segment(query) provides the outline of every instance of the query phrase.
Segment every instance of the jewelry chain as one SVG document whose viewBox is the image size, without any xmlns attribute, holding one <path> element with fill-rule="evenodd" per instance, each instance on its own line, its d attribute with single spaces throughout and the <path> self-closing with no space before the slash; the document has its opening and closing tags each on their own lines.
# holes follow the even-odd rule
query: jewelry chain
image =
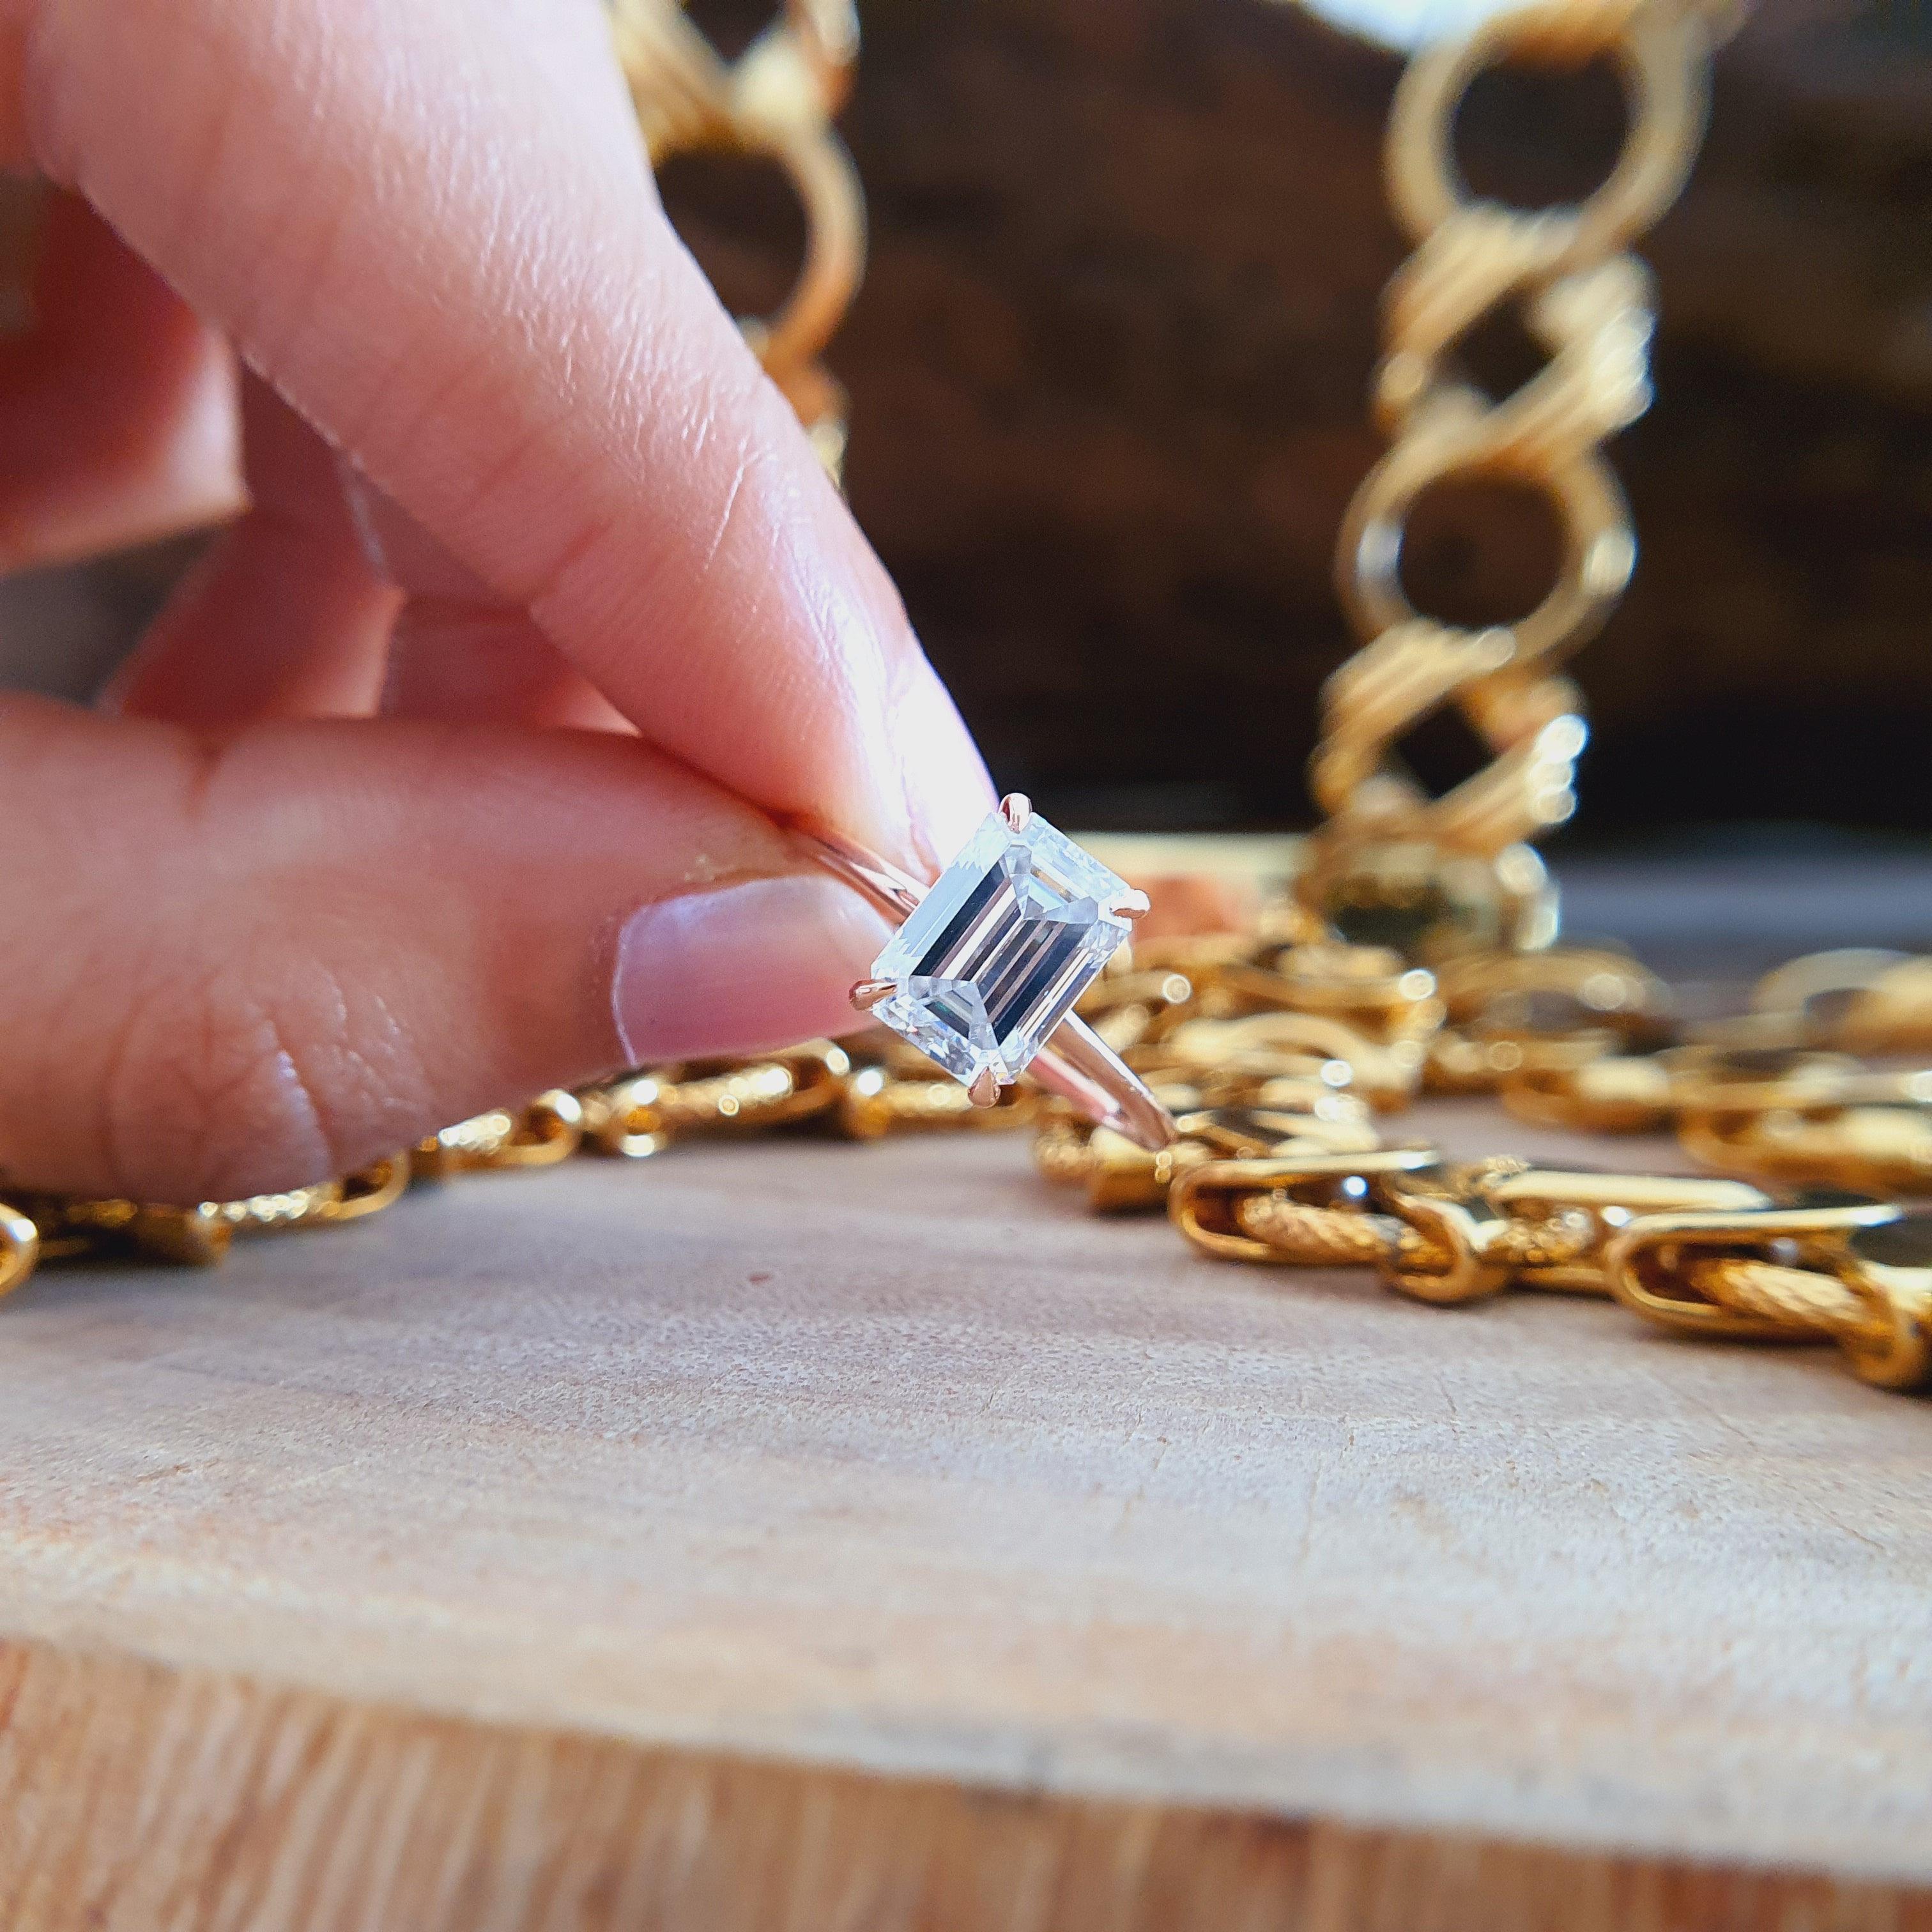
<svg viewBox="0 0 1932 1932">
<path fill-rule="evenodd" d="M 1328 822 L 1315 837 L 1300 886 L 1306 901 L 1341 928 L 1398 932 L 1409 949 L 1547 944 L 1556 933 L 1553 900 L 1529 841 L 1573 812 L 1574 765 L 1586 738 L 1580 693 L 1558 668 L 1602 626 L 1629 580 L 1636 551 L 1628 506 L 1602 446 L 1649 406 L 1652 278 L 1629 248 L 1675 201 L 1693 164 L 1706 116 L 1711 47 L 1730 20 L 1708 0 L 1551 0 L 1503 14 L 1416 55 L 1400 82 L 1390 116 L 1386 165 L 1394 212 L 1414 248 L 1388 289 L 1372 412 L 1391 444 L 1359 488 L 1345 518 L 1336 561 L 1337 588 L 1364 646 L 1328 680 L 1310 782 Z M 1616 64 L 1629 96 L 1628 134 L 1610 176 L 1580 206 L 1529 212 L 1472 196 L 1462 182 L 1452 150 L 1456 119 L 1472 82 L 1504 62 L 1572 70 L 1598 59 Z M 1473 629 L 1442 622 L 1413 608 L 1400 575 L 1406 523 L 1425 494 L 1449 480 L 1498 480 L 1543 495 L 1563 530 L 1562 563 L 1544 602 L 1515 623 Z M 1485 766 L 1439 796 L 1427 796 L 1396 750 L 1406 735 L 1445 706 L 1459 711 L 1490 754 Z M 1456 350 L 1487 319 L 1515 313 L 1547 360 L 1514 394 L 1492 398 L 1459 368 Z"/>
</svg>

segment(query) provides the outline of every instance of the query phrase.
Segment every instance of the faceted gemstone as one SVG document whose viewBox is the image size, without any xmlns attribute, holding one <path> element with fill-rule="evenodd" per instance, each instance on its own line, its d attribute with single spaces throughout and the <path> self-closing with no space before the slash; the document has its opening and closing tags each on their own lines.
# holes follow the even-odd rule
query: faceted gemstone
<svg viewBox="0 0 1932 1932">
<path fill-rule="evenodd" d="M 1036 814 L 1014 830 L 998 812 L 985 821 L 878 957 L 872 977 L 892 983 L 894 991 L 873 1009 L 873 1017 L 895 1030 L 964 1083 L 989 1070 L 1002 1085 L 1012 1082 L 1033 1058 L 1130 932 L 1127 913 L 1146 901 L 1109 869 Z"/>
</svg>

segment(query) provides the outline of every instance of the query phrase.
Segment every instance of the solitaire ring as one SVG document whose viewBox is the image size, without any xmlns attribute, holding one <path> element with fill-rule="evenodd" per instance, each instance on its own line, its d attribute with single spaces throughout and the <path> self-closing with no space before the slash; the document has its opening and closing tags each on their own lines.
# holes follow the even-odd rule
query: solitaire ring
<svg viewBox="0 0 1932 1932">
<path fill-rule="evenodd" d="M 989 1106 L 1024 1072 L 1085 1115 L 1150 1151 L 1160 1152 L 1176 1137 L 1172 1117 L 1120 1059 L 1072 1010 L 1131 933 L 1132 921 L 1149 908 L 1147 898 L 1034 812 L 1022 794 L 1009 794 L 929 888 L 847 838 L 814 828 L 794 828 L 817 861 L 900 926 L 865 979 L 852 988 L 854 1007 L 896 1032 L 966 1085 L 975 1104 Z"/>
</svg>

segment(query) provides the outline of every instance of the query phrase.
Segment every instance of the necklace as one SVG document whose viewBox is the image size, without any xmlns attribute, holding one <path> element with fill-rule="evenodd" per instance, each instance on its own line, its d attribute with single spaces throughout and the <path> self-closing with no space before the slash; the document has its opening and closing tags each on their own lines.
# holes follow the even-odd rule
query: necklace
<svg viewBox="0 0 1932 1932">
<path fill-rule="evenodd" d="M 1390 442 L 1345 519 L 1338 580 L 1362 646 L 1329 681 L 1311 780 L 1324 814 L 1295 878 L 1244 932 L 1138 942 L 1118 955 L 1078 1003 L 1087 1025 L 1174 1117 L 1176 1138 L 1154 1148 L 1017 1086 L 975 1097 L 905 1042 L 880 1030 L 741 1060 L 656 1068 L 477 1117 L 339 1181 L 189 1209 L 13 1192 L 0 1211 L 0 1293 L 19 1285 L 37 1262 L 118 1250 L 181 1262 L 218 1260 L 237 1234 L 337 1225 L 388 1208 L 415 1181 L 555 1163 L 580 1151 L 644 1158 L 688 1136 L 807 1126 L 857 1140 L 908 1130 L 1034 1127 L 1038 1168 L 1103 1212 L 1159 1209 L 1206 1256 L 1280 1266 L 1366 1266 L 1413 1300 L 1456 1305 L 1515 1287 L 1613 1297 L 1642 1318 L 1694 1336 L 1834 1343 L 1864 1380 L 1905 1388 L 1932 1380 L 1932 1218 L 1900 1205 L 1932 1184 L 1932 959 L 1857 951 L 1814 955 L 1768 975 L 1733 1019 L 1680 1026 L 1664 984 L 1620 951 L 1558 946 L 1556 893 L 1531 842 L 1574 810 L 1574 768 L 1586 736 L 1580 695 L 1560 668 L 1610 616 L 1636 560 L 1630 517 L 1603 446 L 1648 406 L 1651 283 L 1630 248 L 1680 192 L 1702 137 L 1712 52 L 1736 11 L 1713 0 L 1544 0 L 1418 54 L 1396 96 L 1388 152 L 1391 196 L 1414 250 L 1390 286 L 1373 407 Z M 848 86 L 857 35 L 848 0 L 799 0 L 734 64 L 722 60 L 673 0 L 614 0 L 614 28 L 652 156 L 718 146 L 776 158 L 806 206 L 810 238 L 800 284 L 775 318 L 743 326 L 836 476 L 844 446 L 843 395 L 819 361 L 861 272 L 864 220 L 856 176 L 830 124 Z M 1562 68 L 1608 58 L 1624 76 L 1629 131 L 1610 178 L 1580 207 L 1530 214 L 1468 195 L 1450 153 L 1456 109 L 1478 74 L 1504 60 Z M 1565 533 L 1559 578 L 1539 608 L 1514 626 L 1470 630 L 1412 608 L 1398 575 L 1404 520 L 1433 484 L 1467 476 L 1504 478 L 1546 495 Z M 1386 1143 L 1379 1123 L 1422 1092 L 1490 1094 L 1520 1120 L 1612 1133 L 1673 1128 L 1701 1176 L 1553 1171 L 1510 1156 L 1452 1163 L 1424 1144 Z M 1546 363 L 1513 394 L 1492 398 L 1457 372 L 1456 344 L 1500 308 L 1520 309 Z M 1458 710 L 1486 748 L 1483 769 L 1438 797 L 1424 794 L 1394 750 L 1407 731 L 1444 706 Z"/>
</svg>

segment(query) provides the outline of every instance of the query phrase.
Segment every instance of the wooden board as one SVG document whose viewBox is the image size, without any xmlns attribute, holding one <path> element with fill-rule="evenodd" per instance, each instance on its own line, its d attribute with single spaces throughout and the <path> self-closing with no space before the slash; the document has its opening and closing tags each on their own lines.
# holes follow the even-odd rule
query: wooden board
<svg viewBox="0 0 1932 1932">
<path fill-rule="evenodd" d="M 1097 1222 L 1033 1178 L 1022 1141 L 988 1137 L 851 1147 L 804 1142 L 686 1148 L 656 1162 L 461 1181 L 356 1230 L 259 1243 L 218 1272 L 46 1273 L 0 1320 L 0 1922 L 11 1928 L 1130 1928 L 1932 1925 L 1883 1882 L 1932 1880 L 1932 1412 L 1856 1385 L 1826 1353 L 1700 1348 L 1643 1332 L 1613 1307 L 1531 1295 L 1451 1314 L 1390 1300 L 1366 1276 L 1256 1272 L 1195 1259 L 1160 1221 Z M 1457 1107 L 1432 1124 L 1467 1151 L 1498 1144 L 1496 1117 Z M 1701 1876 L 1673 1862 L 1811 1871 L 1834 1880 Z"/>
</svg>

